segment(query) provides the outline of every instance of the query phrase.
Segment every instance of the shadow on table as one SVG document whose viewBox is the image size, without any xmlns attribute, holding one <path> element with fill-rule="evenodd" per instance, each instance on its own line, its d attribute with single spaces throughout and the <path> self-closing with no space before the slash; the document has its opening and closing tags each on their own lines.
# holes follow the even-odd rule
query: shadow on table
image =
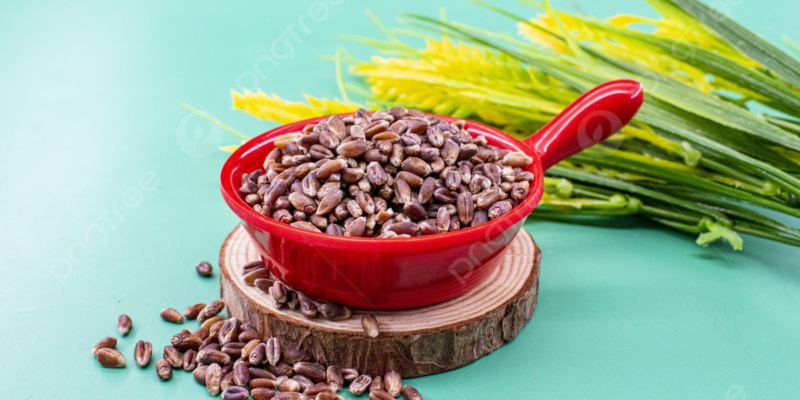
<svg viewBox="0 0 800 400">
<path fill-rule="evenodd" d="M 651 229 L 659 234 L 685 242 L 686 246 L 685 251 L 693 257 L 714 262 L 719 266 L 723 266 L 732 270 L 737 269 L 745 271 L 757 268 L 767 270 L 794 286 L 800 286 L 800 248 L 795 247 L 747 235 L 742 235 L 744 240 L 744 249 L 740 251 L 735 250 L 725 242 L 718 241 L 711 244 L 707 247 L 700 247 L 694 243 L 695 235 L 666 228 L 662 225 L 637 216 L 586 216 L 574 215 L 552 216 L 530 215 L 525 224 L 536 224 L 546 222 L 557 222 L 595 228 L 616 229 Z"/>
<path fill-rule="evenodd" d="M 654 228 L 660 226 L 644 219 L 633 216 L 592 216 L 570 215 L 556 216 L 531 215 L 527 218 L 526 223 L 555 222 L 565 223 L 582 226 L 603 228 L 620 229 Z"/>
</svg>

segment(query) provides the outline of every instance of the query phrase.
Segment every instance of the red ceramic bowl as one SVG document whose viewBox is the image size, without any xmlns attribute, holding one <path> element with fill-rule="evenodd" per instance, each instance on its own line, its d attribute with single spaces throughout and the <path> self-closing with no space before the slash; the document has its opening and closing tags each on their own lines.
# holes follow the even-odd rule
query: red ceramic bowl
<svg viewBox="0 0 800 400">
<path fill-rule="evenodd" d="M 510 242 L 522 227 L 524 220 L 541 199 L 543 192 L 543 172 L 558 161 L 601 141 L 624 126 L 635 114 L 644 99 L 641 84 L 633 81 L 614 81 L 602 85 L 583 95 L 531 138 L 520 141 L 497 129 L 472 121 L 465 121 L 465 129 L 474 136 L 484 135 L 490 144 L 503 148 L 526 153 L 535 160 L 527 169 L 536 176 L 527 198 L 505 215 L 478 226 L 447 233 L 407 238 L 383 239 L 346 237 L 308 231 L 272 220 L 251 209 L 237 192 L 241 175 L 262 168 L 264 158 L 274 147 L 274 139 L 284 134 L 300 131 L 305 125 L 318 122 L 329 117 L 319 117 L 282 126 L 251 139 L 232 154 L 223 167 L 221 175 L 221 192 L 227 204 L 240 219 L 269 268 L 279 279 L 291 287 L 312 297 L 363 309 L 399 309 L 423 306 L 445 301 L 464 293 L 487 277 L 500 263 Z M 457 118 L 436 115 L 450 123 Z"/>
</svg>

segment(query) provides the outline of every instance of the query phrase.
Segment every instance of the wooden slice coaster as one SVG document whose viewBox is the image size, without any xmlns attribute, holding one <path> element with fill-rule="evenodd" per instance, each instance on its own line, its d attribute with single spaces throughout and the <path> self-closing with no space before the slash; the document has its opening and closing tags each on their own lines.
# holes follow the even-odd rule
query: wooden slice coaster
<svg viewBox="0 0 800 400">
<path fill-rule="evenodd" d="M 267 337 L 278 337 L 284 350 L 300 348 L 306 351 L 312 360 L 322 364 L 356 368 L 359 372 L 374 376 L 390 370 L 398 371 L 402 377 L 416 377 L 448 371 L 468 364 L 486 355 L 515 338 L 532 316 L 536 306 L 541 252 L 528 232 L 522 230 L 513 240 L 503 262 L 491 276 L 467 293 L 458 297 L 435 305 L 412 309 L 389 311 L 354 310 L 351 319 L 334 322 L 320 318 L 308 320 L 297 310 L 274 308 L 269 294 L 244 283 L 242 271 L 246 263 L 261 259 L 243 227 L 239 224 L 227 237 L 221 248 L 219 264 L 220 268 L 221 298 L 225 301 L 228 317 L 235 317 L 254 326 Z M 378 337 L 372 339 L 363 332 L 359 319 L 366 311 L 377 317 L 380 333 Z"/>
</svg>

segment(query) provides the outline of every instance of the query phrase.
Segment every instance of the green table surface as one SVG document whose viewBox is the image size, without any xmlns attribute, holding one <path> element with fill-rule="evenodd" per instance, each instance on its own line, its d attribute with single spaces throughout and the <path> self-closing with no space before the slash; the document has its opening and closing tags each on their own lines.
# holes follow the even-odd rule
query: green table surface
<svg viewBox="0 0 800 400">
<path fill-rule="evenodd" d="M 317 57 L 335 52 L 340 33 L 380 36 L 363 11 L 368 7 L 391 26 L 399 12 L 414 11 L 435 15 L 445 5 L 449 18 L 496 30 L 515 32 L 512 22 L 466 2 L 327 0 L 325 12 L 309 13 L 312 1 L 27 1 L 0 3 L 0 240 L 0 303 L 2 307 L 0 389 L 1 399 L 188 399 L 208 396 L 189 374 L 177 372 L 169 383 L 160 383 L 152 366 L 141 371 L 131 357 L 136 340 L 152 341 L 157 358 L 178 328 L 159 319 L 159 309 L 215 300 L 219 294 L 218 276 L 202 279 L 192 269 L 199 260 L 217 261 L 220 244 L 237 222 L 218 194 L 218 172 L 227 155 L 216 147 L 237 141 L 179 106 L 182 100 L 213 114 L 243 132 L 254 135 L 276 126 L 230 109 L 229 88 L 256 87 L 298 101 L 303 93 L 332 97 L 338 95 L 332 64 Z M 742 253 L 719 244 L 704 249 L 694 244 L 693 238 L 632 219 L 571 225 L 531 221 L 525 225 L 543 250 L 539 303 L 532 320 L 515 340 L 471 365 L 444 374 L 409 380 L 428 399 L 517 398 L 656 399 L 789 399 L 800 395 L 800 250 L 747 236 Z M 800 7 L 797 1 L 778 2 L 718 0 L 736 19 L 778 44 L 782 35 L 800 38 L 796 20 Z M 116 317 L 123 312 L 133 317 L 134 329 L 117 347 L 128 357 L 129 367 L 119 370 L 102 369 L 88 351 L 102 337 L 116 334 Z M 602 17 L 624 12 L 656 16 L 643 0 L 587 1 L 578 1 L 585 12 Z M 271 64 L 260 57 L 270 54 L 271 45 L 292 30 L 299 36 L 292 41 L 293 54 Z M 536 11 L 514 2 L 504 2 L 507 8 L 531 15 Z M 356 55 L 367 56 L 370 51 L 345 42 Z M 560 1 L 555 6 L 573 11 L 574 2 Z"/>
</svg>

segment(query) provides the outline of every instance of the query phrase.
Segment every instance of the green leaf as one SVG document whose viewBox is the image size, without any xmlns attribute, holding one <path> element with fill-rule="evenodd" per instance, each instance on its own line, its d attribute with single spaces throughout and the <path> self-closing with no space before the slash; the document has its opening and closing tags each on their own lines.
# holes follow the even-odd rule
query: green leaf
<svg viewBox="0 0 800 400">
<path fill-rule="evenodd" d="M 800 179 L 793 176 L 772 165 L 742 153 L 709 138 L 698 131 L 697 127 L 656 106 L 645 102 L 640 109 L 636 117 L 644 122 L 661 129 L 679 138 L 704 147 L 727 157 L 729 161 L 741 164 L 749 164 L 755 171 L 763 172 L 762 176 L 766 178 L 773 177 L 785 182 L 789 189 L 796 194 L 800 194 Z"/>
<path fill-rule="evenodd" d="M 672 190 L 669 192 L 682 198 L 693 199 L 707 207 L 724 213 L 739 220 L 745 220 L 769 229 L 773 229 L 781 232 L 790 235 L 800 238 L 800 229 L 795 228 L 782 223 L 756 211 L 720 200 L 712 194 L 687 188 L 683 189 Z"/>
<path fill-rule="evenodd" d="M 578 44 L 572 37 L 570 33 L 566 28 L 560 18 L 557 12 L 553 8 L 548 0 L 543 0 L 543 6 L 548 15 L 553 18 L 562 34 L 562 38 L 567 44 L 574 56 L 585 59 L 587 56 L 582 49 Z"/>
<path fill-rule="evenodd" d="M 766 239 L 798 247 L 800 247 L 800 240 L 790 238 L 777 234 L 757 225 L 744 222 L 738 222 L 734 228 L 735 231 Z"/>
<path fill-rule="evenodd" d="M 701 135 L 714 141 L 768 163 L 783 170 L 795 172 L 800 172 L 800 166 L 786 159 L 768 146 L 767 142 L 759 138 L 753 137 L 745 132 L 727 127 L 699 116 L 695 114 L 652 97 L 647 104 L 659 108 L 662 112 L 671 114 L 674 120 L 679 121 Z"/>
<path fill-rule="evenodd" d="M 800 151 L 800 138 L 764 121 L 749 111 L 725 102 L 716 97 L 686 86 L 661 85 L 655 80 L 635 75 L 616 69 L 586 62 L 566 56 L 560 56 L 565 62 L 560 63 L 548 62 L 540 58 L 536 60 L 527 60 L 531 62 L 547 62 L 553 70 L 576 75 L 576 66 L 583 70 L 581 75 L 599 83 L 610 80 L 619 79 L 632 79 L 642 82 L 645 87 L 645 96 L 649 95 L 682 109 L 723 125 L 743 131 L 768 141 L 796 150 Z"/>
<path fill-rule="evenodd" d="M 745 202 L 788 214 L 800 218 L 800 210 L 791 208 L 784 205 L 747 192 L 723 185 L 706 178 L 652 164 L 630 159 L 612 156 L 592 156 L 585 151 L 569 158 L 571 161 L 596 165 L 619 170 L 628 171 L 670 182 L 677 183 L 722 196 L 734 200 Z"/>
<path fill-rule="evenodd" d="M 697 244 L 704 246 L 708 246 L 710 243 L 720 239 L 723 239 L 728 242 L 732 246 L 734 250 L 742 250 L 743 246 L 743 240 L 737 233 L 729 228 L 722 226 L 715 222 L 707 221 L 704 226 L 709 230 L 706 232 L 701 234 L 696 241 Z"/>
<path fill-rule="evenodd" d="M 608 187 L 642 196 L 651 198 L 693 211 L 713 218 L 717 221 L 726 225 L 730 225 L 731 221 L 722 213 L 702 207 L 693 202 L 688 201 L 653 190 L 645 188 L 635 184 L 616 179 L 601 176 L 581 171 L 573 170 L 556 165 L 547 170 L 549 173 L 575 180 L 602 186 Z"/>
<path fill-rule="evenodd" d="M 796 87 L 800 88 L 800 62 L 789 56 L 756 34 L 716 11 L 696 0 L 664 0 L 669 1 L 678 6 L 700 22 L 714 31 L 729 42 L 735 47 L 765 67 L 771 70 Z"/>
<path fill-rule="evenodd" d="M 645 87 L 645 105 L 648 101 L 647 96 L 653 96 L 676 107 L 723 125 L 743 131 L 760 138 L 792 149 L 800 151 L 800 137 L 785 131 L 757 117 L 749 111 L 727 103 L 714 96 L 707 94 L 686 86 L 658 85 L 658 81 L 606 66 L 580 60 L 568 56 L 526 52 L 521 54 L 509 53 L 510 55 L 519 57 L 523 61 L 528 62 L 584 91 L 604 82 L 617 79 L 632 79 L 643 83 Z M 498 50 L 503 51 L 499 45 Z"/>
<path fill-rule="evenodd" d="M 800 97 L 788 87 L 785 82 L 771 77 L 757 70 L 750 68 L 718 54 L 686 42 L 680 42 L 680 50 L 689 54 L 688 56 L 679 58 L 675 57 L 676 40 L 671 39 L 651 34 L 620 28 L 613 24 L 577 17 L 585 23 L 597 30 L 607 32 L 641 44 L 641 45 L 665 55 L 727 80 L 741 87 L 774 99 L 789 105 L 794 115 L 800 115 Z M 656 71 L 646 71 L 650 74 L 642 75 L 656 74 Z M 660 78 L 668 78 L 661 74 Z"/>
</svg>

